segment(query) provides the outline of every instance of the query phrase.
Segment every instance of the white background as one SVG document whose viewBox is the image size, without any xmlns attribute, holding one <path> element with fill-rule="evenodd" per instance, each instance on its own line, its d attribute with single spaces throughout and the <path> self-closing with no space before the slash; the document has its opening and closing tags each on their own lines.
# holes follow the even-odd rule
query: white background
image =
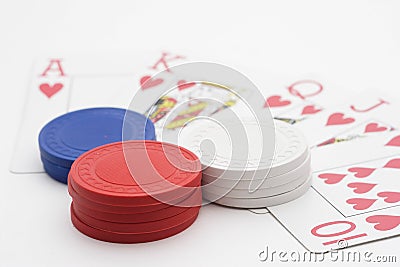
<svg viewBox="0 0 400 267">
<path fill-rule="evenodd" d="M 117 245 L 92 240 L 78 233 L 70 224 L 68 206 L 70 200 L 65 185 L 54 182 L 45 175 L 13 175 L 8 169 L 25 97 L 29 74 L 33 59 L 41 55 L 54 56 L 70 54 L 132 54 L 149 49 L 189 50 L 200 55 L 204 54 L 226 58 L 228 65 L 239 61 L 269 75 L 273 73 L 317 73 L 342 87 L 343 91 L 337 91 L 336 100 L 340 100 L 344 93 L 366 89 L 386 90 L 399 97 L 400 43 L 400 1 L 393 1 L 219 1 L 69 1 L 0 1 L 0 58 L 1 126 L 0 195 L 0 266 L 140 266 L 149 265 L 178 266 L 182 265 L 201 266 L 232 266 L 267 265 L 257 260 L 258 253 L 266 245 L 273 249 L 304 250 L 269 214 L 247 220 L 252 213 L 214 206 L 206 207 L 195 224 L 185 233 L 163 241 L 137 245 Z M 381 255 L 396 255 L 400 261 L 399 237 L 359 247 L 362 252 L 368 250 Z"/>
</svg>

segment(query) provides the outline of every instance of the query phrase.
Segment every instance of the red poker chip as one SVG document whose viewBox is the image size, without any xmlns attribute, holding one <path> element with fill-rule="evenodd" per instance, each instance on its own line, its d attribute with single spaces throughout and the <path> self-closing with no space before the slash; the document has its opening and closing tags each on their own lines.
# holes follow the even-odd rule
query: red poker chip
<svg viewBox="0 0 400 267">
<path fill-rule="evenodd" d="M 180 195 L 185 195 L 198 185 L 201 179 L 201 163 L 195 154 L 184 148 L 172 144 L 145 140 L 136 140 L 109 144 L 95 148 L 81 155 L 73 164 L 69 173 L 68 181 L 80 196 L 102 203 L 125 206 L 154 204 L 161 202 L 168 202 Z"/>
<path fill-rule="evenodd" d="M 151 212 L 139 213 L 131 213 L 125 211 L 124 213 L 114 212 L 106 212 L 92 209 L 86 202 L 81 202 L 76 199 L 73 200 L 74 205 L 74 209 L 81 212 L 86 215 L 98 220 L 119 223 L 143 223 L 165 219 L 175 216 L 191 208 L 199 208 L 202 203 L 202 193 L 199 187 L 198 190 L 186 199 L 184 200 L 176 206 L 171 206 L 163 209 L 157 210 Z M 88 224 L 94 226 L 94 225 Z"/>
<path fill-rule="evenodd" d="M 149 242 L 158 240 L 166 238 L 177 234 L 183 231 L 193 224 L 199 214 L 197 213 L 191 218 L 181 223 L 181 224 L 157 231 L 145 233 L 139 233 L 135 234 L 129 233 L 124 233 L 108 231 L 97 229 L 86 224 L 77 218 L 71 206 L 71 219 L 74 226 L 82 233 L 92 238 L 97 239 L 103 241 L 117 243 L 138 243 Z"/>
<path fill-rule="evenodd" d="M 153 232 L 158 231 L 161 229 L 167 229 L 178 225 L 188 220 L 197 214 L 198 214 L 200 207 L 194 208 L 187 208 L 182 212 L 171 217 L 154 221 L 141 223 L 125 223 L 111 222 L 97 219 L 92 217 L 80 210 L 76 208 L 75 204 L 72 202 L 72 208 L 76 217 L 83 223 L 90 226 L 101 230 L 114 232 L 136 234 L 150 233 Z"/>
<path fill-rule="evenodd" d="M 196 198 L 191 198 L 196 192 L 201 194 L 201 188 L 199 187 L 193 188 L 192 191 L 185 195 L 179 196 L 175 199 L 168 202 L 170 203 L 157 203 L 145 205 L 125 206 L 114 205 L 101 203 L 91 200 L 82 196 L 78 194 L 69 182 L 68 187 L 69 193 L 75 203 L 79 204 L 81 206 L 100 214 L 104 213 L 121 214 L 137 214 L 153 212 L 173 207 L 179 207 L 183 208 L 195 206 L 199 205 Z"/>
</svg>

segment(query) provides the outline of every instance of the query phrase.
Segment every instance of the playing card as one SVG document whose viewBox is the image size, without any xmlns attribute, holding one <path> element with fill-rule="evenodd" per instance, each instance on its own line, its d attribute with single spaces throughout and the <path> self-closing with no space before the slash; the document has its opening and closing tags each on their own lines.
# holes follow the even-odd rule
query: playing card
<svg viewBox="0 0 400 267">
<path fill-rule="evenodd" d="M 374 134 L 392 130 L 398 125 L 398 119 L 395 114 L 399 111 L 397 107 L 389 101 L 394 97 L 386 96 L 381 92 L 364 92 L 358 96 L 352 99 L 345 104 L 332 108 L 326 109 L 318 114 L 307 120 L 301 121 L 295 125 L 302 130 L 308 141 L 310 147 L 321 146 L 352 140 L 359 137 L 365 137 Z"/>
<path fill-rule="evenodd" d="M 38 141 L 38 135 L 41 128 L 48 122 L 58 116 L 70 111 L 84 108 L 97 107 L 113 107 L 128 108 L 130 101 L 138 90 L 149 91 L 153 88 L 162 84 L 155 81 L 146 84 L 146 88 L 140 87 L 150 79 L 153 73 L 170 68 L 174 64 L 178 64 L 187 61 L 183 56 L 170 53 L 161 53 L 157 51 L 151 56 L 140 54 L 136 56 L 120 57 L 75 57 L 42 59 L 37 61 L 33 69 L 32 81 L 28 89 L 28 94 L 10 170 L 16 173 L 44 172 L 40 159 Z M 148 102 L 146 109 L 152 104 Z"/>
<path fill-rule="evenodd" d="M 68 68 L 63 60 L 58 58 L 54 58 L 47 60 L 42 60 L 38 61 L 33 70 L 32 80 L 29 86 L 24 112 L 24 116 L 20 128 L 14 155 L 11 166 L 11 171 L 20 173 L 35 172 L 41 172 L 42 168 L 39 157 L 37 140 L 40 128 L 40 125 L 44 125 L 48 120 L 64 113 L 68 110 L 68 101 L 71 90 L 70 86 L 71 78 Z"/>
<path fill-rule="evenodd" d="M 400 219 L 400 186 L 398 179 L 400 172 L 400 132 L 393 131 L 367 138 L 361 138 L 352 142 L 340 143 L 335 146 L 326 146 L 313 152 L 313 183 L 311 189 L 304 195 L 298 199 L 289 203 L 269 208 L 270 212 L 284 225 L 287 230 L 309 250 L 315 252 L 321 252 L 360 244 L 393 236 L 399 235 Z"/>
<path fill-rule="evenodd" d="M 325 109 L 333 105 L 332 97 L 333 93 L 338 90 L 338 86 L 322 78 L 315 75 L 308 75 L 306 79 L 299 77 L 284 78 L 280 77 L 268 82 L 273 89 L 266 96 L 266 100 L 264 107 L 269 109 L 272 115 L 275 119 L 284 121 L 291 124 L 299 123 L 320 113 Z"/>
</svg>

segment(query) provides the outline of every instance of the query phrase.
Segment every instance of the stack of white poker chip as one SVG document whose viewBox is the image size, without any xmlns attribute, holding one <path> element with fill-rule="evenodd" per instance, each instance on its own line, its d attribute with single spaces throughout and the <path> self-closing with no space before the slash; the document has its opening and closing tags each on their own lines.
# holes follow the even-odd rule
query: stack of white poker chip
<svg viewBox="0 0 400 267">
<path fill-rule="evenodd" d="M 303 195 L 309 188 L 311 184 L 311 178 L 310 153 L 305 138 L 299 130 L 293 126 L 280 121 L 274 121 L 274 126 L 262 125 L 252 122 L 244 122 L 240 125 L 237 125 L 238 129 L 245 129 L 247 139 L 240 142 L 232 143 L 232 135 L 238 134 L 234 127 L 228 127 L 232 132 L 227 133 L 226 128 L 222 127 L 214 122 L 205 120 L 192 123 L 182 130 L 179 139 L 179 144 L 189 149 L 198 155 L 203 165 L 203 198 L 211 202 L 227 206 L 241 208 L 254 208 L 267 207 L 286 203 Z M 248 147 L 232 158 L 232 151 L 235 147 Z M 204 145 L 205 140 L 210 140 L 213 146 Z M 266 138 L 259 138 L 262 133 L 271 135 Z M 269 143 L 263 145 L 261 141 Z"/>
</svg>

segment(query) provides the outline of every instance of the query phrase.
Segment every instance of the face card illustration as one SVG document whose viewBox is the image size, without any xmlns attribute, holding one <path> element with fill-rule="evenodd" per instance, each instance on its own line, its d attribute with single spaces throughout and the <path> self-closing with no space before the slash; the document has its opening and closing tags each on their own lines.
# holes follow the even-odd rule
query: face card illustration
<svg viewBox="0 0 400 267">
<path fill-rule="evenodd" d="M 155 125 L 156 133 L 160 140 L 162 139 L 163 131 L 176 131 L 183 127 L 193 119 L 199 116 L 204 116 L 209 117 L 225 109 L 234 107 L 239 98 L 228 89 L 223 88 L 219 88 L 202 83 L 197 83 L 193 82 L 189 86 L 183 87 L 178 87 L 159 99 L 154 106 L 150 107 L 145 114 L 152 120 Z"/>
<path fill-rule="evenodd" d="M 319 151 L 317 155 L 313 154 L 313 164 L 314 170 L 312 187 L 305 195 L 294 201 L 281 205 L 268 208 L 287 230 L 309 250 L 315 252 L 322 252 L 360 244 L 395 236 L 400 234 L 400 184 L 398 178 L 400 174 L 400 132 L 393 131 L 381 135 L 346 143 L 342 143 L 335 146 L 325 146 L 323 152 Z M 329 158 L 329 162 L 319 159 L 319 157 Z M 302 220 L 298 219 L 300 211 Z M 297 209 L 299 212 L 292 212 Z"/>
</svg>

